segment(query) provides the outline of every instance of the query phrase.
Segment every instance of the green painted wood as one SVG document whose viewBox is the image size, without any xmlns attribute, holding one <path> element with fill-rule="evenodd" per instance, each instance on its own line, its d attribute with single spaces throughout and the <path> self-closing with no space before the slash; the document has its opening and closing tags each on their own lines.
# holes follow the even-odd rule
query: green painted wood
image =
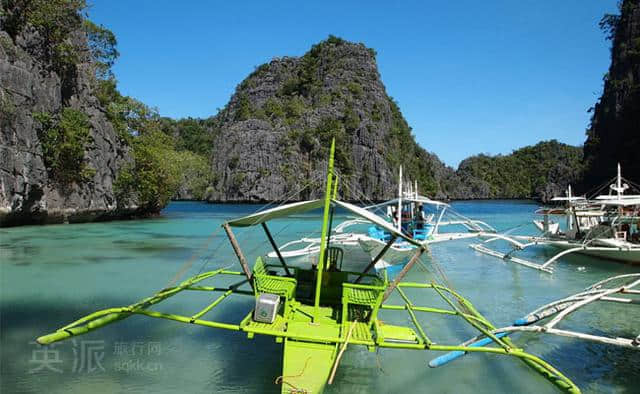
<svg viewBox="0 0 640 394">
<path fill-rule="evenodd" d="M 325 344 L 305 342 L 285 339 L 282 377 L 278 379 L 282 385 L 281 392 L 289 394 L 294 390 L 307 393 L 314 394 L 323 392 L 336 357 L 338 347 L 334 344 Z"/>
<path fill-rule="evenodd" d="M 329 160 L 327 171 L 327 183 L 326 187 L 323 217 L 323 221 L 321 235 L 321 240 L 317 267 L 317 271 L 314 306 L 315 306 L 315 314 L 319 314 L 320 299 L 322 284 L 322 277 L 324 269 L 324 262 L 327 245 L 327 241 L 329 214 L 332 188 L 331 188 L 333 176 L 334 157 L 335 149 L 335 137 L 331 144 Z"/>
</svg>

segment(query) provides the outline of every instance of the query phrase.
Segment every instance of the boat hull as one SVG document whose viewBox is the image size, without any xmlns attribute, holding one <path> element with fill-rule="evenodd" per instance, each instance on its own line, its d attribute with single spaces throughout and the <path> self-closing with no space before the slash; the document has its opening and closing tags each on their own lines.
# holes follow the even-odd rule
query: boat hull
<svg viewBox="0 0 640 394">
<path fill-rule="evenodd" d="M 629 249 L 619 248 L 606 248 L 607 250 L 600 248 L 595 250 L 591 249 L 580 250 L 576 252 L 581 254 L 599 258 L 621 262 L 636 264 L 640 264 L 640 248 L 633 248 Z M 566 250 L 580 246 L 581 245 L 567 242 L 552 242 L 548 244 L 559 249 Z"/>
<path fill-rule="evenodd" d="M 416 248 L 406 243 L 396 243 L 388 249 L 384 256 L 384 262 L 381 267 L 376 266 L 376 268 L 384 268 L 384 266 L 393 265 L 399 265 L 407 263 L 409 259 L 415 252 Z M 368 239 L 366 240 L 360 240 L 360 245 L 363 250 L 368 253 L 370 258 L 373 259 L 383 250 L 386 245 L 384 242 L 374 239 Z"/>
</svg>

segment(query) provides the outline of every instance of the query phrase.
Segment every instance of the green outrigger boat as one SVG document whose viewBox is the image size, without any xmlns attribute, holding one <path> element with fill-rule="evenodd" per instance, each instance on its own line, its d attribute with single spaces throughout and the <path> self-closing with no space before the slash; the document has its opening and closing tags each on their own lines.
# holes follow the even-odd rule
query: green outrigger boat
<svg viewBox="0 0 640 394">
<path fill-rule="evenodd" d="M 175 286 L 163 289 L 152 296 L 131 305 L 97 311 L 36 340 L 39 344 L 46 345 L 89 332 L 133 315 L 140 315 L 208 327 L 242 332 L 251 340 L 256 334 L 271 336 L 284 347 L 282 375 L 276 379 L 283 393 L 321 393 L 333 380 L 346 346 L 365 346 L 372 352 L 380 348 L 421 351 L 437 351 L 453 353 L 482 352 L 514 357 L 522 361 L 563 390 L 576 393 L 580 391 L 574 383 L 545 361 L 520 349 L 507 338 L 493 333 L 496 328 L 456 291 L 441 284 L 405 282 L 404 277 L 425 252 L 427 247 L 400 232 L 381 218 L 359 207 L 336 199 L 338 179 L 333 168 L 335 141 L 331 146 L 324 199 L 292 203 L 227 222 L 223 225 L 243 271 L 222 269 L 201 273 Z M 279 253 L 266 222 L 270 220 L 323 207 L 322 241 L 317 264 L 306 267 L 289 267 L 280 255 L 280 264 L 265 264 L 260 257 L 250 269 L 232 231 L 233 227 L 262 226 L 271 245 Z M 375 224 L 391 234 L 391 239 L 384 249 L 371 261 L 363 261 L 361 272 L 349 272 L 341 270 L 342 251 L 329 245 L 332 214 L 335 208 L 344 209 Z M 423 313 L 441 317 L 456 316 L 477 330 L 484 341 L 459 345 L 443 345 L 431 339 L 416 316 Z M 184 291 L 207 292 L 220 295 L 196 314 L 184 315 L 153 311 L 151 307 Z M 384 270 L 376 274 L 371 270 L 398 237 L 416 246 L 416 252 L 392 281 Z M 241 321 L 234 324 L 204 319 L 207 313 L 216 308 L 232 295 L 255 298 L 256 304 Z M 451 308 L 417 306 L 408 298 L 409 289 L 434 292 Z M 378 317 L 380 311 L 408 314 L 412 326 L 387 324 Z M 386 303 L 392 293 L 397 293 L 403 302 L 399 305 Z"/>
</svg>

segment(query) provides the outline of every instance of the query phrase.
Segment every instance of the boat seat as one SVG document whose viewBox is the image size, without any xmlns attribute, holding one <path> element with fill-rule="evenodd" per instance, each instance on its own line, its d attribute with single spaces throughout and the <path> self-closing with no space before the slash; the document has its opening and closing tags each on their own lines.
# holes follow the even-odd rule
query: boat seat
<svg viewBox="0 0 640 394">
<path fill-rule="evenodd" d="M 259 256 L 253 268 L 253 276 L 254 290 L 256 297 L 263 293 L 274 294 L 284 298 L 285 316 L 288 315 L 290 308 L 290 300 L 294 299 L 297 283 L 296 279 L 288 277 L 283 277 L 269 274 L 266 266 Z"/>
<path fill-rule="evenodd" d="M 426 240 L 428 232 L 424 229 L 414 229 L 413 232 L 413 238 L 416 240 Z"/>
<path fill-rule="evenodd" d="M 388 241 L 391 239 L 391 235 L 383 230 L 375 226 L 372 226 L 368 228 L 368 231 L 370 237 L 384 241 Z"/>
<path fill-rule="evenodd" d="M 327 247 L 328 265 L 328 270 L 333 271 L 339 271 L 342 269 L 343 255 L 343 249 L 336 247 Z"/>
<path fill-rule="evenodd" d="M 377 284 L 367 285 L 347 283 L 343 283 L 342 301 L 343 307 L 343 324 L 346 324 L 350 319 L 350 306 L 357 305 L 368 307 L 372 310 L 368 315 L 366 322 L 370 324 L 375 321 L 382 299 L 385 287 Z"/>
</svg>

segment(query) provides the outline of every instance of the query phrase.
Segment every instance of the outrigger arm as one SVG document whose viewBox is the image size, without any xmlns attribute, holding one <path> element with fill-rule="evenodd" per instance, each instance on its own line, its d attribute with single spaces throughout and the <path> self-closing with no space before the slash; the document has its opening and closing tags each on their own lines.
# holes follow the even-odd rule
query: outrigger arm
<svg viewBox="0 0 640 394">
<path fill-rule="evenodd" d="M 590 286 L 582 292 L 547 304 L 535 310 L 524 317 L 516 320 L 513 325 L 491 330 L 491 333 L 499 337 L 504 337 L 514 332 L 530 332 L 574 338 L 604 344 L 628 348 L 640 351 L 640 335 L 635 338 L 623 338 L 589 334 L 554 328 L 558 323 L 570 314 L 587 305 L 597 301 L 606 301 L 627 304 L 640 304 L 640 299 L 615 297 L 610 296 L 614 294 L 621 294 L 640 295 L 640 290 L 635 289 L 640 286 L 640 274 L 627 274 L 609 278 Z M 467 354 L 461 351 L 455 351 L 435 358 L 428 364 L 432 367 L 439 367 Z M 484 335 L 480 335 L 463 342 L 461 346 L 483 346 L 493 341 Z M 630 281 L 622 285 L 609 288 L 602 288 L 606 284 L 615 280 Z M 534 323 L 553 317 L 551 321 L 543 325 L 538 325 Z"/>
<path fill-rule="evenodd" d="M 521 236 L 521 238 L 531 241 L 527 243 L 522 243 L 515 239 L 504 235 L 491 235 L 491 237 L 479 244 L 471 244 L 469 247 L 481 253 L 495 257 L 500 259 L 518 264 L 549 273 L 553 273 L 553 267 L 550 266 L 557 262 L 560 258 L 569 254 L 585 251 L 612 251 L 611 247 L 592 246 L 588 245 L 591 241 L 575 245 L 579 245 L 561 251 L 542 263 L 537 263 L 513 256 L 515 252 L 532 246 L 543 245 L 553 245 L 554 240 L 547 240 L 537 237 L 527 237 Z M 517 246 L 506 253 L 502 253 L 498 251 L 485 247 L 484 244 L 496 241 L 503 240 Z"/>
</svg>

